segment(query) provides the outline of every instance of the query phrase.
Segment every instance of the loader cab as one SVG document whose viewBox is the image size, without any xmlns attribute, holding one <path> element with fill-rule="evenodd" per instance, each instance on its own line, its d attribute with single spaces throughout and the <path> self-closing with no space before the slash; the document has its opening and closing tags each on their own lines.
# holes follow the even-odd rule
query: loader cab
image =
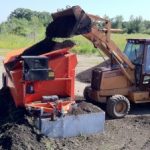
<svg viewBox="0 0 150 150">
<path fill-rule="evenodd" d="M 127 44 L 125 48 L 124 52 L 126 55 L 135 66 L 135 75 L 136 85 L 138 86 L 142 86 L 143 88 L 143 84 L 146 88 L 146 86 L 150 86 L 150 39 L 128 39 L 127 42 Z"/>
</svg>

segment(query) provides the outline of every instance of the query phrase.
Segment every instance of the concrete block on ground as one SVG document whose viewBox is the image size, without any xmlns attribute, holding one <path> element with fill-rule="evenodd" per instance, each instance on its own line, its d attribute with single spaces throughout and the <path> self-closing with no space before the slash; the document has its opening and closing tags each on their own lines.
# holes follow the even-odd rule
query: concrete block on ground
<svg viewBox="0 0 150 150">
<path fill-rule="evenodd" d="M 62 138 L 71 137 L 75 136 L 84 135 L 88 135 L 96 133 L 103 133 L 104 131 L 105 117 L 105 113 L 104 111 L 100 111 L 100 112 L 84 114 L 76 115 L 68 115 L 64 117 L 59 118 L 58 117 L 56 121 L 52 121 L 48 118 L 44 119 L 37 119 L 36 122 L 36 127 L 40 129 L 42 134 L 49 136 L 47 137 Z"/>
</svg>

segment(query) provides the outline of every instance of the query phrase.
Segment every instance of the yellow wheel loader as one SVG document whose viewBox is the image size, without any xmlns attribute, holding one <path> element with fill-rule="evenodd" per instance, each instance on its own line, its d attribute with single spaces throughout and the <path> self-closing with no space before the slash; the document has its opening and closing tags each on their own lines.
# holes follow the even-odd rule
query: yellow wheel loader
<svg viewBox="0 0 150 150">
<path fill-rule="evenodd" d="M 117 32 L 121 30 L 115 29 L 111 29 L 111 22 L 108 20 L 94 15 L 88 14 L 83 11 L 79 6 L 75 6 L 57 13 L 57 16 L 66 16 L 73 19 L 73 17 L 78 15 L 78 11 L 84 13 L 80 13 L 80 17 L 78 16 L 78 22 L 74 27 L 71 33 L 72 37 L 78 34 L 84 35 L 83 36 L 93 43 L 94 47 L 95 47 L 101 51 L 107 56 L 109 57 L 109 65 L 103 67 L 97 68 L 92 71 L 92 75 L 91 86 L 85 88 L 84 92 L 84 96 L 86 100 L 95 101 L 103 103 L 106 103 L 106 110 L 109 115 L 113 118 L 121 118 L 128 114 L 130 110 L 130 102 L 137 103 L 145 103 L 150 102 L 150 39 L 128 39 L 124 52 L 122 52 L 119 48 L 111 39 L 111 32 Z M 91 20 L 91 22 L 85 19 L 85 13 Z M 80 32 L 79 34 L 77 30 L 77 27 Z M 82 34 L 82 30 L 85 32 Z"/>
</svg>

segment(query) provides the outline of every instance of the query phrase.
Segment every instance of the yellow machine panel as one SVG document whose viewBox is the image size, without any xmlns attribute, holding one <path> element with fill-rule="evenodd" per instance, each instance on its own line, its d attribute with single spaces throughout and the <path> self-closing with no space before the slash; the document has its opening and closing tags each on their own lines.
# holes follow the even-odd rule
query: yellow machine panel
<svg viewBox="0 0 150 150">
<path fill-rule="evenodd" d="M 135 91 L 137 92 L 133 92 L 129 93 L 129 99 L 134 102 L 136 103 L 140 103 L 141 101 L 141 103 L 145 101 L 146 102 L 150 101 L 149 92 L 147 91 Z"/>
<path fill-rule="evenodd" d="M 112 71 L 109 71 L 103 72 L 101 82 L 100 88 L 101 90 L 105 90 L 116 89 L 125 88 L 129 86 L 129 83 L 127 79 L 122 73 L 120 70 L 116 70 Z"/>
</svg>

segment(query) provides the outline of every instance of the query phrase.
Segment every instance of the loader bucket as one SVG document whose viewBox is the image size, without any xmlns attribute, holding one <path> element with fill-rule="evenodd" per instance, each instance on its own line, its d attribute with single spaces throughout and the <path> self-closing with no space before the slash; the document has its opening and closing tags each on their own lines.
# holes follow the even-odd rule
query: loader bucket
<svg viewBox="0 0 150 150">
<path fill-rule="evenodd" d="M 92 26 L 91 20 L 87 14 L 78 6 L 74 6 L 72 7 L 62 11 L 58 12 L 52 14 L 53 22 L 51 22 L 48 26 L 46 30 L 46 37 L 52 39 L 50 38 L 56 37 L 63 38 L 67 38 L 76 35 L 85 34 L 90 32 L 91 30 L 91 24 Z"/>
</svg>

